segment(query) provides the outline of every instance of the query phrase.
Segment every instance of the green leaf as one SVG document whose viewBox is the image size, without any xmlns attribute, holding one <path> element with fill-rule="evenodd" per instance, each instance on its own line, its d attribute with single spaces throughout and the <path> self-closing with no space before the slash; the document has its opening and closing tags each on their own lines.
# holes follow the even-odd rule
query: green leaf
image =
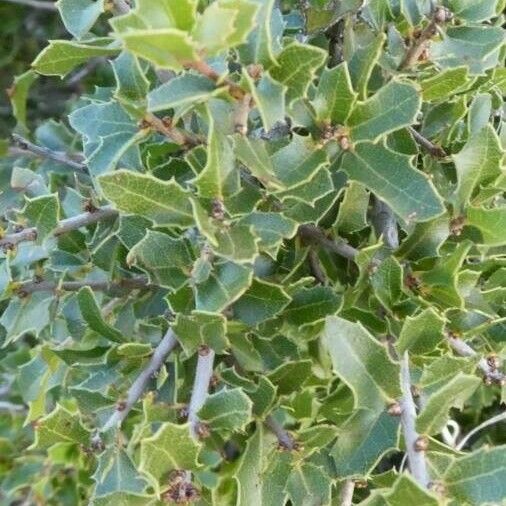
<svg viewBox="0 0 506 506">
<path fill-rule="evenodd" d="M 250 226 L 240 225 L 234 225 L 236 226 L 218 229 L 216 233 L 217 245 L 213 250 L 217 255 L 226 259 L 239 263 L 252 263 L 258 255 L 258 248 L 257 244 L 259 239 L 252 231 Z"/>
<path fill-rule="evenodd" d="M 408 350 L 412 353 L 417 354 L 422 354 L 431 352 L 444 338 L 444 331 L 445 321 L 433 308 L 426 308 L 416 316 L 412 317 L 408 316 L 405 320 L 398 340 L 396 346 L 400 354 Z"/>
<path fill-rule="evenodd" d="M 459 373 L 440 388 L 429 396 L 424 407 L 417 417 L 416 428 L 420 433 L 430 435 L 439 433 L 445 426 L 449 417 L 449 411 L 451 407 L 457 407 L 461 409 L 464 403 L 474 392 L 481 382 L 479 377 Z"/>
<path fill-rule="evenodd" d="M 277 63 L 276 56 L 281 49 L 280 41 L 284 26 L 284 22 L 280 10 L 276 6 L 275 0 L 251 0 L 259 6 L 256 16 L 255 29 L 250 33 L 246 43 L 240 46 L 239 50 L 242 60 L 249 63 L 257 63 L 261 64 L 266 68 L 273 64 Z"/>
<path fill-rule="evenodd" d="M 488 246 L 502 246 L 506 244 L 506 207 L 488 209 L 468 207 L 466 213 L 466 226 L 474 227 L 479 230 L 481 237 L 477 242 Z"/>
<path fill-rule="evenodd" d="M 198 416 L 200 421 L 207 424 L 212 431 L 216 431 L 220 433 L 229 433 L 239 431 L 243 431 L 245 427 L 251 419 L 252 403 L 248 396 L 238 387 L 233 389 L 224 389 L 208 396 L 204 405 L 199 411 Z"/>
<path fill-rule="evenodd" d="M 371 276 L 371 284 L 377 297 L 383 306 L 391 309 L 399 299 L 401 297 L 403 284 L 403 271 L 402 267 L 394 257 L 389 257 L 382 262 Z"/>
<path fill-rule="evenodd" d="M 457 174 L 457 186 L 453 197 L 457 208 L 461 209 L 469 202 L 475 190 L 480 186 L 488 185 L 494 182 L 501 174 L 503 153 L 498 136 L 492 126 L 488 125 L 470 137 L 464 147 L 459 153 L 452 155 Z"/>
<path fill-rule="evenodd" d="M 328 122 L 335 125 L 344 124 L 348 118 L 357 98 L 357 94 L 353 90 L 347 64 L 344 62 L 339 65 L 331 69 L 325 68 L 320 77 L 314 98 L 312 102 L 318 121 L 323 122 Z"/>
<path fill-rule="evenodd" d="M 248 86 L 249 90 L 261 117 L 263 125 L 265 131 L 269 131 L 275 126 L 277 122 L 281 122 L 285 120 L 285 99 L 287 88 L 282 84 L 274 80 L 268 73 L 264 73 L 256 84 L 246 71 L 243 71 L 243 76 Z"/>
<path fill-rule="evenodd" d="M 328 475 L 320 468 L 310 463 L 303 463 L 294 467 L 289 476 L 287 484 L 287 492 L 293 506 L 304 506 L 308 504 L 329 504 L 331 493 L 331 481 Z"/>
<path fill-rule="evenodd" d="M 399 376 L 400 372 L 399 365 L 391 361 L 386 348 L 373 338 L 365 328 L 359 323 L 353 323 L 336 316 L 328 316 L 326 321 L 322 336 L 324 344 L 330 355 L 335 373 L 347 384 L 354 394 L 356 408 L 362 408 L 374 411 L 382 410 L 385 403 L 393 402 L 401 396 Z"/>
<path fill-rule="evenodd" d="M 355 181 L 351 181 L 345 190 L 343 200 L 340 206 L 336 222 L 334 228 L 341 233 L 347 234 L 359 231 L 368 226 L 367 217 L 367 210 L 369 205 L 370 195 L 366 188 L 361 184 Z"/>
<path fill-rule="evenodd" d="M 358 92 L 358 96 L 363 99 L 367 97 L 367 89 L 368 83 L 374 68 L 380 56 L 382 48 L 386 39 L 385 34 L 381 32 L 377 36 L 365 38 L 354 51 L 352 56 L 348 63 L 349 70 L 353 87 Z"/>
<path fill-rule="evenodd" d="M 441 41 L 434 41 L 431 45 L 430 58 L 437 65 L 442 68 L 454 68 L 462 66 L 467 66 L 471 74 L 481 74 L 486 70 L 497 65 L 499 56 L 499 50 L 504 41 L 504 35 L 503 31 L 500 27 L 480 26 L 455 26 L 447 29 Z"/>
<path fill-rule="evenodd" d="M 98 175 L 113 170 L 119 162 L 125 168 L 137 169 L 141 166 L 140 157 L 136 143 L 146 135 L 145 131 L 139 130 L 137 125 L 117 102 L 108 102 L 104 103 L 91 103 L 72 112 L 69 116 L 69 121 L 72 127 L 84 137 L 84 150 L 88 168 L 93 175 Z"/>
<path fill-rule="evenodd" d="M 317 70 L 323 65 L 326 55 L 324 51 L 314 46 L 305 45 L 297 42 L 293 42 L 282 50 L 277 57 L 277 64 L 269 69 L 271 77 L 283 84 L 287 87 L 287 100 L 290 102 L 295 99 L 301 97 L 305 97 L 309 86 L 314 77 Z"/>
<path fill-rule="evenodd" d="M 121 343 L 125 342 L 126 338 L 123 333 L 105 322 L 103 318 L 99 307 L 96 301 L 95 296 L 90 287 L 85 286 L 79 290 L 77 297 L 82 316 L 91 329 L 100 335 L 112 341 Z"/>
<path fill-rule="evenodd" d="M 437 506 L 441 504 L 437 497 L 419 485 L 410 474 L 404 473 L 397 478 L 393 485 L 388 489 L 384 489 L 374 490 L 368 498 L 360 504 L 367 506 L 371 506 L 377 504 L 388 506 L 402 506 L 406 504 L 410 504 L 420 506 Z"/>
<path fill-rule="evenodd" d="M 461 503 L 478 504 L 487 504 L 500 503 L 506 495 L 506 485 L 503 479 L 506 468 L 506 446 L 499 446 L 494 448 L 483 448 L 478 451 L 457 459 L 452 463 L 444 475 L 443 480 L 449 494 Z"/>
<path fill-rule="evenodd" d="M 31 448 L 36 449 L 45 450 L 58 443 L 67 443 L 89 445 L 90 437 L 91 433 L 83 426 L 78 415 L 70 412 L 58 404 L 55 409 L 48 415 L 38 421 L 35 434 L 35 441 Z"/>
<path fill-rule="evenodd" d="M 193 311 L 190 315 L 178 314 L 173 329 L 178 337 L 178 341 L 183 349 L 187 358 L 196 352 L 199 346 L 206 345 L 213 349 L 217 353 L 224 353 L 229 344 L 226 334 L 226 320 L 223 315 L 198 311 Z"/>
<path fill-rule="evenodd" d="M 145 106 L 145 101 L 149 88 L 149 82 L 143 72 L 137 58 L 127 52 L 122 52 L 112 63 L 117 85 L 114 95 L 116 99 L 127 107 L 140 108 L 139 116 Z"/>
<path fill-rule="evenodd" d="M 60 211 L 58 195 L 56 194 L 51 194 L 49 195 L 45 195 L 31 199 L 26 198 L 26 202 L 21 214 L 28 222 L 32 226 L 36 228 L 37 232 L 37 240 L 44 240 L 58 225 Z"/>
<path fill-rule="evenodd" d="M 154 112 L 182 107 L 186 108 L 208 100 L 216 93 L 216 87 L 214 83 L 205 77 L 188 73 L 183 73 L 149 92 L 147 96 L 148 104 L 148 110 Z"/>
<path fill-rule="evenodd" d="M 424 101 L 439 101 L 448 98 L 456 93 L 469 82 L 468 73 L 468 68 L 464 66 L 445 70 L 429 78 L 422 80 L 420 84 Z"/>
<path fill-rule="evenodd" d="M 494 17 L 499 13 L 498 9 L 501 3 L 501 0 L 449 0 L 449 7 L 454 15 L 458 18 L 469 23 L 479 23 Z"/>
<path fill-rule="evenodd" d="M 126 170 L 118 170 L 113 173 L 100 176 L 98 180 L 104 196 L 113 203 L 116 208 L 122 212 L 138 214 L 153 221 L 157 226 L 187 227 L 193 225 L 193 215 L 188 193 L 184 190 L 174 180 L 162 181 L 150 175 L 136 173 Z"/>
<path fill-rule="evenodd" d="M 63 77 L 71 71 L 77 66 L 82 64 L 95 57 L 107 57 L 119 53 L 119 50 L 113 42 L 108 38 L 88 40 L 86 44 L 75 41 L 58 40 L 50 41 L 49 45 L 42 51 L 32 63 L 32 67 L 39 73 L 45 75 L 54 75 Z"/>
<path fill-rule="evenodd" d="M 290 324 L 298 326 L 306 324 L 313 324 L 323 319 L 328 315 L 333 314 L 338 310 L 340 299 L 331 287 L 317 286 L 312 288 L 299 290 L 292 297 L 292 301 L 286 308 L 283 313 L 286 319 Z"/>
<path fill-rule="evenodd" d="M 163 486 L 161 479 L 173 470 L 183 470 L 194 471 L 198 470 L 200 466 L 197 460 L 200 448 L 200 445 L 190 436 L 190 432 L 188 424 L 182 425 L 177 425 L 170 422 L 164 422 L 152 436 L 143 438 L 141 442 L 139 471 L 144 473 L 154 480 L 154 484 L 158 488 Z"/>
<path fill-rule="evenodd" d="M 93 477 L 96 483 L 96 487 L 94 493 L 95 498 L 103 497 L 116 492 L 136 494 L 142 494 L 148 484 L 145 479 L 140 476 L 134 464 L 126 452 L 120 449 L 115 449 L 107 451 L 100 455 L 97 468 Z"/>
<path fill-rule="evenodd" d="M 195 299 L 196 309 L 201 311 L 216 312 L 220 312 L 240 297 L 247 289 L 250 285 L 252 280 L 252 270 L 248 267 L 243 266 L 230 262 L 227 262 L 215 265 L 208 278 L 195 286 Z"/>
<path fill-rule="evenodd" d="M 251 285 L 248 289 L 235 303 L 233 307 L 234 316 L 249 325 L 254 326 L 273 317 L 284 309 L 289 303 L 291 299 L 279 285 L 274 284 L 258 279 L 254 279 Z"/>
<path fill-rule="evenodd" d="M 105 4 L 104 0 L 59 0 L 56 5 L 66 29 L 76 38 L 80 39 L 90 31 L 99 17 L 105 10 Z"/>
<path fill-rule="evenodd" d="M 148 230 L 144 238 L 131 249 L 127 257 L 127 261 L 129 265 L 135 264 L 148 273 L 151 282 L 175 291 L 187 282 L 187 279 L 190 274 L 194 257 L 189 245 L 183 238 L 173 238 L 166 234 L 154 231 Z"/>
<path fill-rule="evenodd" d="M 406 221 L 427 221 L 443 213 L 444 209 L 441 198 L 437 193 L 432 183 L 428 177 L 414 168 L 411 162 L 411 157 L 393 151 L 381 144 L 375 144 L 368 142 L 363 142 L 356 145 L 353 152 L 346 152 L 343 157 L 341 167 L 351 179 L 357 180 L 375 193 Z"/>
<path fill-rule="evenodd" d="M 398 445 L 399 427 L 399 418 L 391 415 L 386 410 L 378 411 L 371 411 L 367 409 L 358 409 L 351 415 L 340 429 L 338 439 L 331 451 L 335 464 L 337 474 L 341 477 L 363 476 L 368 474 L 376 465 L 383 455 L 396 449 Z"/>
<path fill-rule="evenodd" d="M 279 395 L 288 395 L 299 390 L 311 374 L 311 369 L 312 365 L 310 360 L 303 360 L 299 361 L 289 362 L 283 364 L 267 375 L 268 380 L 276 387 Z"/>
<path fill-rule="evenodd" d="M 194 183 L 201 197 L 223 200 L 223 198 L 236 192 L 239 188 L 238 177 L 239 179 L 239 173 L 235 166 L 234 154 L 231 143 L 222 131 L 217 123 L 218 118 L 214 117 L 212 110 L 208 108 L 209 128 L 208 138 L 207 159 L 205 167 L 195 179 Z"/>
<path fill-rule="evenodd" d="M 32 85 L 39 77 L 37 73 L 33 70 L 29 70 L 15 77 L 12 86 L 6 90 L 12 109 L 12 113 L 17 122 L 17 128 L 21 128 L 23 132 L 28 132 L 27 122 L 26 124 L 27 116 L 27 100 L 29 91 Z"/>
<path fill-rule="evenodd" d="M 420 108 L 421 102 L 417 88 L 409 82 L 391 81 L 371 97 L 363 102 L 358 102 L 354 107 L 346 123 L 349 128 L 351 138 L 355 141 L 364 140 L 369 140 L 376 142 L 381 136 L 409 125 L 414 122 Z"/>
</svg>

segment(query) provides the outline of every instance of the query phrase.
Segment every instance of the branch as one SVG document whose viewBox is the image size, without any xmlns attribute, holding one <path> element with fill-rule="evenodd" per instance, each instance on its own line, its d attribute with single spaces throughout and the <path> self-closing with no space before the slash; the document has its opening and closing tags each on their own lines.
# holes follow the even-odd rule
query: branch
<svg viewBox="0 0 506 506">
<path fill-rule="evenodd" d="M 22 412 L 26 411 L 26 407 L 23 405 L 14 404 L 10 402 L 6 401 L 0 401 L 0 412 L 2 411 L 15 412 Z"/>
<path fill-rule="evenodd" d="M 457 450 L 460 450 L 466 445 L 470 438 L 483 429 L 491 425 L 498 423 L 502 421 L 506 421 L 506 411 L 485 421 L 481 424 L 476 427 L 472 430 L 460 441 L 456 447 Z"/>
<path fill-rule="evenodd" d="M 372 215 L 372 222 L 377 235 L 382 236 L 388 248 L 396 250 L 399 246 L 399 241 L 397 225 L 394 213 L 392 211 L 388 205 L 375 196 L 374 197 L 374 201 Z"/>
<path fill-rule="evenodd" d="M 12 151 L 12 154 L 23 154 L 49 159 L 70 167 L 76 170 L 86 173 L 88 170 L 85 164 L 74 159 L 65 153 L 49 149 L 32 143 L 18 134 L 13 133 L 12 138 L 22 151 Z"/>
<path fill-rule="evenodd" d="M 443 148 L 433 143 L 426 138 L 418 132 L 414 127 L 408 126 L 407 128 L 410 133 L 415 141 L 422 147 L 431 155 L 437 158 L 442 158 L 447 156 L 447 154 Z"/>
<path fill-rule="evenodd" d="M 156 374 L 163 364 L 168 356 L 178 344 L 176 337 L 172 329 L 169 329 L 154 351 L 149 362 L 146 367 L 139 375 L 129 389 L 126 400 L 122 403 L 120 403 L 114 412 L 104 425 L 101 431 L 104 432 L 114 427 L 119 427 L 130 411 L 143 394 L 151 378 Z"/>
<path fill-rule="evenodd" d="M 173 142 L 184 147 L 192 147 L 202 143 L 198 138 L 186 132 L 180 130 L 172 125 L 170 118 L 159 118 L 152 113 L 147 113 L 144 118 L 146 125 L 152 128 L 168 138 Z"/>
<path fill-rule="evenodd" d="M 104 206 L 91 212 L 87 212 L 60 221 L 57 227 L 51 234 L 56 237 L 63 234 L 100 221 L 118 216 L 118 212 L 110 206 Z M 7 234 L 0 238 L 0 247 L 11 248 L 20 243 L 26 241 L 35 241 L 37 238 L 37 231 L 35 227 L 31 227 L 11 234 Z"/>
<path fill-rule="evenodd" d="M 265 426 L 275 434 L 278 440 L 279 445 L 284 449 L 291 451 L 295 449 L 296 445 L 295 441 L 292 435 L 282 427 L 272 415 L 268 415 L 264 422 Z"/>
<path fill-rule="evenodd" d="M 308 261 L 310 269 L 311 274 L 316 280 L 316 281 L 322 285 L 326 285 L 327 281 L 326 276 L 321 266 L 318 256 L 317 252 L 311 248 L 308 253 Z"/>
<path fill-rule="evenodd" d="M 130 289 L 147 288 L 151 286 L 147 278 L 140 276 L 141 277 L 125 278 L 115 281 L 97 281 L 93 280 L 71 281 L 65 281 L 61 282 L 55 281 L 31 281 L 20 284 L 16 291 L 19 296 L 26 296 L 32 293 L 44 291 L 77 291 L 84 287 L 89 287 L 95 291 L 105 291 L 117 289 Z"/>
<path fill-rule="evenodd" d="M 422 487 L 427 488 L 430 481 L 425 458 L 424 439 L 416 432 L 416 410 L 411 389 L 411 383 L 409 367 L 409 357 L 406 351 L 401 360 L 401 387 L 403 395 L 401 402 L 401 423 L 403 431 L 409 467 L 410 471 L 414 478 Z"/>
<path fill-rule="evenodd" d="M 498 370 L 495 362 L 482 357 L 478 363 L 478 366 L 484 374 L 487 380 L 503 385 L 506 380 L 506 376 L 502 372 Z M 451 347 L 458 355 L 466 357 L 474 357 L 479 354 L 469 345 L 464 341 L 450 334 L 448 341 Z"/>
<path fill-rule="evenodd" d="M 36 0 L 2 0 L 10 3 L 17 4 L 30 7 L 37 9 L 51 11 L 55 12 L 57 9 L 55 3 L 50 1 Z"/>
<path fill-rule="evenodd" d="M 127 14 L 130 10 L 130 4 L 125 0 L 113 0 L 113 11 L 116 15 L 120 15 Z"/>
<path fill-rule="evenodd" d="M 247 135 L 248 129 L 248 117 L 252 100 L 251 95 L 245 94 L 235 105 L 233 117 L 234 131 L 244 136 Z"/>
<path fill-rule="evenodd" d="M 411 43 L 410 47 L 408 49 L 404 58 L 399 66 L 399 70 L 403 70 L 408 69 L 416 63 L 427 47 L 427 44 L 437 32 L 438 26 L 444 24 L 450 17 L 446 10 L 442 7 L 438 7 L 434 12 L 429 23 Z"/>
<path fill-rule="evenodd" d="M 341 256 L 350 260 L 354 260 L 359 251 L 342 240 L 336 241 L 329 239 L 321 229 L 312 225 L 301 225 L 298 230 L 298 234 L 306 241 L 315 243 Z"/>
<path fill-rule="evenodd" d="M 215 353 L 212 349 L 206 346 L 201 346 L 198 353 L 198 358 L 195 377 L 188 411 L 188 421 L 190 425 L 190 434 L 195 439 L 199 439 L 199 427 L 198 412 L 204 404 L 208 394 L 208 389 L 213 373 Z"/>
<path fill-rule="evenodd" d="M 340 506 L 351 506 L 352 504 L 353 495 L 355 486 L 355 482 L 349 479 L 344 482 L 343 487 L 341 491 L 340 498 Z"/>
</svg>

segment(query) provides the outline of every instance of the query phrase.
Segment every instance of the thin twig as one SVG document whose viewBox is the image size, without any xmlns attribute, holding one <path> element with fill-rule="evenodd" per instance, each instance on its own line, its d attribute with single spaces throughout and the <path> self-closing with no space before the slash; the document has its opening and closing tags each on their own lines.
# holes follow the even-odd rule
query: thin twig
<svg viewBox="0 0 506 506">
<path fill-rule="evenodd" d="M 114 0 L 113 3 L 113 10 L 116 15 L 120 15 L 127 14 L 130 10 L 130 4 L 125 0 Z"/>
<path fill-rule="evenodd" d="M 107 59 L 103 57 L 98 57 L 91 60 L 85 65 L 70 76 L 66 81 L 66 85 L 70 87 L 74 87 L 80 84 L 80 82 L 86 78 L 90 74 L 100 65 L 107 62 Z"/>
<path fill-rule="evenodd" d="M 244 136 L 247 135 L 248 129 L 248 117 L 251 105 L 251 97 L 249 94 L 245 94 L 235 105 L 233 117 L 234 131 Z"/>
<path fill-rule="evenodd" d="M 141 372 L 129 389 L 126 400 L 118 404 L 117 408 L 100 431 L 105 432 L 114 427 L 119 427 L 130 411 L 143 394 L 149 382 L 162 366 L 168 356 L 178 344 L 176 336 L 173 331 L 169 329 L 154 351 L 147 366 Z"/>
<path fill-rule="evenodd" d="M 505 374 L 498 370 L 494 362 L 482 357 L 478 363 L 479 369 L 483 372 L 486 379 L 499 384 L 503 384 L 506 380 Z M 450 335 L 448 341 L 451 347 L 458 355 L 466 357 L 474 357 L 479 354 L 469 345 L 461 339 Z"/>
<path fill-rule="evenodd" d="M 159 118 L 152 113 L 147 113 L 144 118 L 145 124 L 168 138 L 173 142 L 184 147 L 192 147 L 202 143 L 200 139 L 190 133 L 184 132 L 175 127 L 171 123 L 170 118 Z"/>
<path fill-rule="evenodd" d="M 461 450 L 475 434 L 487 427 L 493 425 L 502 421 L 506 421 L 506 410 L 504 412 L 489 419 L 485 421 L 470 431 L 467 435 L 463 437 L 461 441 L 457 444 L 456 449 Z"/>
<path fill-rule="evenodd" d="M 0 411 L 17 412 L 22 412 L 26 411 L 26 407 L 24 405 L 14 404 L 10 402 L 6 401 L 0 401 Z"/>
<path fill-rule="evenodd" d="M 447 154 L 443 148 L 433 143 L 418 132 L 414 127 L 408 126 L 408 130 L 412 136 L 415 141 L 431 155 L 437 158 L 442 158 L 447 156 Z"/>
<path fill-rule="evenodd" d="M 117 216 L 118 212 L 110 206 L 104 206 L 91 212 L 87 212 L 60 221 L 58 225 L 51 235 L 58 236 L 63 234 L 100 221 L 112 218 Z M 37 231 L 35 227 L 31 227 L 15 233 L 7 234 L 0 238 L 0 247 L 7 248 L 11 248 L 22 242 L 29 241 L 33 241 L 37 239 Z"/>
<path fill-rule="evenodd" d="M 447 11 L 442 7 L 438 7 L 434 12 L 428 25 L 419 33 L 417 37 L 413 39 L 408 49 L 404 58 L 399 66 L 399 70 L 406 70 L 413 66 L 419 59 L 427 47 L 428 43 L 437 32 L 438 26 L 443 24 L 447 21 L 448 17 Z"/>
<path fill-rule="evenodd" d="M 350 260 L 354 260 L 359 251 L 342 240 L 337 241 L 335 240 L 329 239 L 321 229 L 312 225 L 301 225 L 298 230 L 298 234 L 306 241 L 315 243 L 333 252 Z"/>
<path fill-rule="evenodd" d="M 20 284 L 16 291 L 19 296 L 26 296 L 33 293 L 46 291 L 50 292 L 63 291 L 77 291 L 84 287 L 88 287 L 95 291 L 105 291 L 121 289 L 133 289 L 146 288 L 150 287 L 148 279 L 140 275 L 139 277 L 125 278 L 113 281 L 99 281 L 93 280 L 71 281 L 65 281 L 61 282 L 55 281 L 31 281 Z"/>
<path fill-rule="evenodd" d="M 190 434 L 195 439 L 199 439 L 199 424 L 198 413 L 204 404 L 208 394 L 209 385 L 213 374 L 215 353 L 212 349 L 206 346 L 202 346 L 199 350 L 196 370 L 191 397 L 188 409 L 188 420 L 190 428 Z"/>
<path fill-rule="evenodd" d="M 374 201 L 372 213 L 372 222 L 377 235 L 382 237 L 387 247 L 394 250 L 399 247 L 399 241 L 397 223 L 393 212 L 389 206 L 374 195 Z"/>
<path fill-rule="evenodd" d="M 55 12 L 57 9 L 55 3 L 50 1 L 36 0 L 2 0 L 10 3 L 17 4 L 30 7 L 37 9 L 51 11 Z"/>
<path fill-rule="evenodd" d="M 290 451 L 294 450 L 296 444 L 294 439 L 292 435 L 283 428 L 272 415 L 268 415 L 264 422 L 265 426 L 275 434 L 278 440 L 279 445 L 283 448 Z"/>
<path fill-rule="evenodd" d="M 68 154 L 61 152 L 52 150 L 32 143 L 18 134 L 13 133 L 12 138 L 22 151 L 17 154 L 24 154 L 52 160 L 82 172 L 87 172 L 87 168 L 85 164 L 72 158 Z"/>
<path fill-rule="evenodd" d="M 414 478 L 422 487 L 427 488 L 430 481 L 425 458 L 425 452 L 420 443 L 422 440 L 416 429 L 416 410 L 411 389 L 411 381 L 409 367 L 409 357 L 406 351 L 401 360 L 401 387 L 403 396 L 401 402 L 401 423 L 403 431 L 409 467 L 410 471 Z"/>
<path fill-rule="evenodd" d="M 310 248 L 308 254 L 308 261 L 310 269 L 312 276 L 316 279 L 319 284 L 325 285 L 327 284 L 327 280 L 324 272 L 321 266 L 318 256 L 317 252 L 312 248 Z"/>
<path fill-rule="evenodd" d="M 355 481 L 349 479 L 344 482 L 340 495 L 340 506 L 351 506 L 352 504 L 353 495 L 355 487 Z"/>
</svg>

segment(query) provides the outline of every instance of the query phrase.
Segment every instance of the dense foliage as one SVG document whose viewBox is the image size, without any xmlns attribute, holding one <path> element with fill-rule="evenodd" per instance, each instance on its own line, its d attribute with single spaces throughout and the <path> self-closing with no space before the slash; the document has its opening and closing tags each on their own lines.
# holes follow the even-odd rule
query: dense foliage
<svg viewBox="0 0 506 506">
<path fill-rule="evenodd" d="M 503 0 L 282 0 L 135 0 L 59 0 L 57 4 L 35 0 L 29 6 L 9 5 L 0 37 L 17 42 L 2 63 L 14 80 L 8 90 L 13 136 L 2 144 L 0 167 L 0 496 L 1 504 L 90 505 L 156 505 L 166 503 L 245 506 L 379 505 L 498 504 L 506 499 L 505 382 L 501 362 L 506 353 L 506 179 L 502 158 L 506 144 Z M 36 57 L 41 41 L 55 36 Z"/>
</svg>

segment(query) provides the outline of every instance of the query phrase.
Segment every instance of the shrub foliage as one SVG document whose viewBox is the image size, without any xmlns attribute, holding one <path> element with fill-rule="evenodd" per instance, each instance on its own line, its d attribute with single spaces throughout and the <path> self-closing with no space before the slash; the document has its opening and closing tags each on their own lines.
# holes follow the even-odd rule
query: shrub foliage
<svg viewBox="0 0 506 506">
<path fill-rule="evenodd" d="M 59 0 L 56 5 L 36 0 L 30 8 L 44 7 L 47 16 L 59 16 L 70 35 L 50 42 L 8 91 L 17 124 L 11 141 L 3 144 L 0 177 L 1 246 L 0 265 L 0 449 L 1 504 L 96 505 L 151 505 L 188 502 L 204 505 L 375 505 L 499 504 L 506 496 L 506 449 L 501 424 L 506 393 L 500 359 L 505 354 L 506 218 L 503 148 L 506 138 L 502 99 L 506 89 L 503 0 L 330 0 L 135 0 Z M 30 93 L 41 79 L 54 84 L 60 114 L 48 120 L 28 115 Z"/>
</svg>

